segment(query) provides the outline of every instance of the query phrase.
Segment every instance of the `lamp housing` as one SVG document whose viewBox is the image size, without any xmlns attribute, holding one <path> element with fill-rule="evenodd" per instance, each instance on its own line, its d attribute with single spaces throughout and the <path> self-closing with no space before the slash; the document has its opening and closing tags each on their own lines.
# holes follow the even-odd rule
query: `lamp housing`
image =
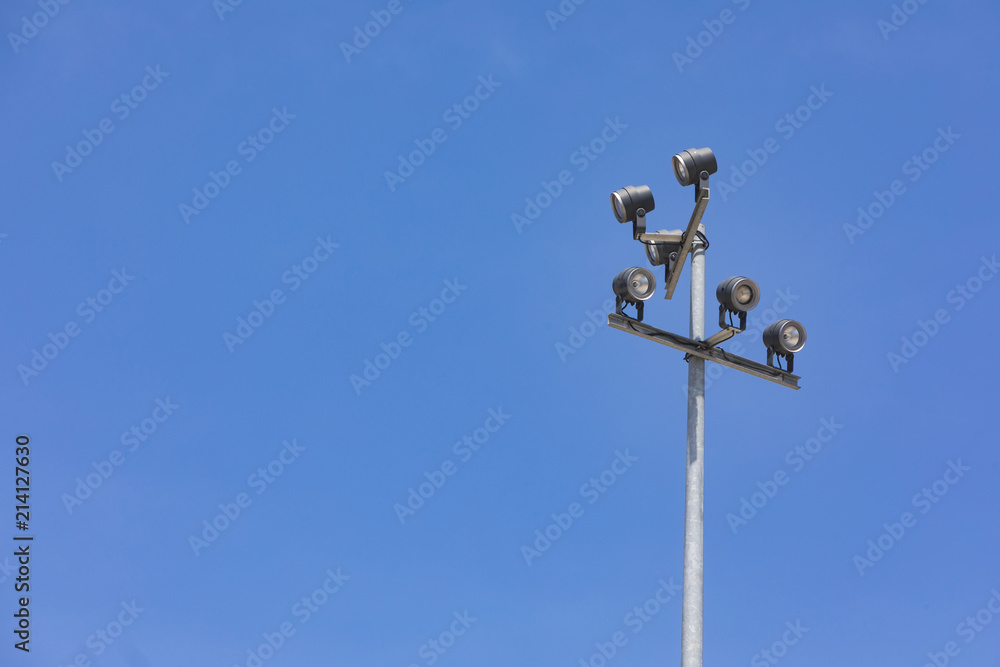
<svg viewBox="0 0 1000 667">
<path fill-rule="evenodd" d="M 648 260 L 652 266 L 668 265 L 671 259 L 672 254 L 675 256 L 681 244 L 667 241 L 644 241 L 645 249 Z"/>
<path fill-rule="evenodd" d="M 761 296 L 759 287 L 753 280 L 739 275 L 728 279 L 719 284 L 717 288 L 717 299 L 724 308 L 730 312 L 743 313 L 750 311 L 758 305 Z"/>
<path fill-rule="evenodd" d="M 611 201 L 614 214 L 619 223 L 635 222 L 640 210 L 642 210 L 644 215 L 654 210 L 655 204 L 653 196 L 649 187 L 645 185 L 641 186 L 627 186 L 616 191 L 611 194 Z"/>
<path fill-rule="evenodd" d="M 642 267 L 631 267 L 621 272 L 614 278 L 612 286 L 615 294 L 626 303 L 635 303 L 647 300 L 652 296 L 655 290 L 655 279 L 651 271 Z"/>
<path fill-rule="evenodd" d="M 763 342 L 770 352 L 784 356 L 796 353 L 803 349 L 806 341 L 806 331 L 802 324 L 793 320 L 783 319 L 770 324 L 763 332 Z"/>
<path fill-rule="evenodd" d="M 635 305 L 637 315 L 635 319 L 642 322 L 644 310 L 644 302 L 652 297 L 656 287 L 655 278 L 650 270 L 640 267 L 631 267 L 619 273 L 613 280 L 612 287 L 616 297 L 616 314 L 624 316 L 623 308 L 627 305 Z"/>
<path fill-rule="evenodd" d="M 681 186 L 699 184 L 701 172 L 706 172 L 710 175 L 716 173 L 718 169 L 717 161 L 712 150 L 708 147 L 699 149 L 692 148 L 681 152 L 673 157 L 673 169 L 676 177 Z"/>
</svg>

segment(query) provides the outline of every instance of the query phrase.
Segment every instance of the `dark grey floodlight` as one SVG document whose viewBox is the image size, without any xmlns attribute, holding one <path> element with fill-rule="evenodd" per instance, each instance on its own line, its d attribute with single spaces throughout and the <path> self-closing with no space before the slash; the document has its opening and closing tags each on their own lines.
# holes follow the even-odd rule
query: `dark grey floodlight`
<svg viewBox="0 0 1000 667">
<path fill-rule="evenodd" d="M 650 270 L 640 267 L 630 267 L 617 275 L 613 281 L 613 289 L 616 295 L 620 297 L 627 303 L 649 300 L 655 290 L 655 278 Z"/>
<path fill-rule="evenodd" d="M 645 240 L 649 235 L 645 236 L 643 240 L 648 260 L 652 266 L 658 266 L 667 265 L 672 259 L 676 259 L 676 254 L 680 247 L 680 242 L 682 238 L 682 232 L 678 230 L 671 231 L 667 230 L 661 230 L 654 235 L 660 239 L 671 237 L 671 240 Z"/>
<path fill-rule="evenodd" d="M 774 355 L 788 358 L 788 373 L 793 372 L 794 354 L 802 350 L 806 341 L 806 331 L 802 324 L 793 320 L 784 319 L 774 322 L 763 331 L 763 341 L 768 351 L 767 364 L 772 367 Z"/>
<path fill-rule="evenodd" d="M 633 222 L 633 238 L 638 239 L 641 234 L 645 233 L 645 215 L 655 209 L 654 199 L 649 186 L 627 186 L 612 193 L 610 197 L 614 214 L 617 220 L 621 223 Z"/>
<path fill-rule="evenodd" d="M 643 209 L 646 214 L 654 209 L 655 205 L 653 196 L 649 187 L 645 186 L 627 186 L 611 194 L 611 200 L 615 216 L 620 223 L 635 221 L 639 209 Z"/>
<path fill-rule="evenodd" d="M 695 185 L 695 207 L 676 253 L 675 259 L 665 262 L 665 299 L 671 299 L 688 254 L 692 251 L 695 237 L 699 232 L 699 226 L 710 196 L 709 185 L 709 176 L 718 170 L 717 161 L 712 150 L 708 147 L 699 149 L 692 148 L 681 152 L 673 157 L 673 167 L 675 175 L 682 186 Z M 702 234 L 702 240 L 707 248 L 707 242 Z M 654 257 L 650 255 L 651 262 Z"/>
<path fill-rule="evenodd" d="M 744 313 L 756 307 L 760 299 L 760 289 L 754 281 L 745 277 L 736 276 L 720 283 L 717 289 L 717 298 L 722 306 L 729 312 Z"/>
<path fill-rule="evenodd" d="M 616 297 L 616 312 L 622 316 L 624 307 L 631 304 L 636 306 L 637 320 L 642 322 L 643 312 L 643 302 L 647 300 L 653 295 L 656 285 L 652 272 L 645 268 L 639 267 L 630 267 L 617 275 L 613 280 L 612 286 Z"/>
<path fill-rule="evenodd" d="M 673 157 L 673 169 L 678 182 L 683 186 L 698 184 L 702 171 L 710 175 L 716 173 L 718 168 L 716 159 L 712 150 L 708 147 L 700 149 L 688 149 L 678 154 Z"/>
<path fill-rule="evenodd" d="M 719 312 L 719 324 L 721 331 L 705 341 L 711 348 L 746 330 L 748 312 L 758 305 L 760 298 L 760 289 L 752 279 L 740 276 L 734 276 L 720 283 L 717 288 L 716 295 L 720 303 Z M 737 314 L 739 325 L 732 324 L 732 314 Z M 730 317 L 727 323 L 727 313 Z"/>
</svg>

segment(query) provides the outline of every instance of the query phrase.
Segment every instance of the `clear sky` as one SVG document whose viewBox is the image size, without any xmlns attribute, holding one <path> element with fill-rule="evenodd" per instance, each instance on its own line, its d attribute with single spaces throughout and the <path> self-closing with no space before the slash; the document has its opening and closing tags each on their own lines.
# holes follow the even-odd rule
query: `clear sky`
<svg viewBox="0 0 1000 667">
<path fill-rule="evenodd" d="M 672 154 L 708 145 L 719 158 L 706 223 L 709 334 L 714 332 L 715 285 L 734 274 L 752 277 L 764 293 L 748 333 L 723 346 L 762 363 L 761 323 L 788 316 L 808 327 L 808 345 L 795 359 L 800 392 L 716 366 L 706 394 L 705 665 L 995 665 L 1000 651 L 997 412 L 1000 240 L 996 225 L 998 6 L 982 0 L 818 3 L 712 2 L 340 2 L 12 0 L 0 8 L 2 86 L 0 395 L 7 541 L 30 534 L 30 655 L 15 649 L 16 558 L 0 558 L 1 665 L 643 666 L 679 663 L 687 368 L 680 353 L 604 326 L 614 274 L 647 263 L 643 249 L 611 215 L 610 191 L 648 183 L 657 199 L 649 229 L 683 227 L 694 195 L 671 175 Z M 645 308 L 648 324 L 687 335 L 689 271 L 670 302 L 660 289 Z M 15 528 L 16 437 L 28 436 L 30 527 Z"/>
</svg>

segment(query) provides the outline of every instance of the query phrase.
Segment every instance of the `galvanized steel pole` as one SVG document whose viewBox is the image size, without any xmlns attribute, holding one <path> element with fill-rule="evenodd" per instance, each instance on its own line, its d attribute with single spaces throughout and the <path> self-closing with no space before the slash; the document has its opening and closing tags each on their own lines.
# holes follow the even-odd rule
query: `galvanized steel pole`
<svg viewBox="0 0 1000 667">
<path fill-rule="evenodd" d="M 703 647 L 704 515 L 704 445 L 705 411 L 704 394 L 705 360 L 691 355 L 688 359 L 687 466 L 686 479 L 685 528 L 683 571 L 682 630 L 682 667 L 702 667 Z M 690 338 L 697 341 L 705 340 L 705 248 L 699 238 L 691 250 L 691 293 Z"/>
</svg>

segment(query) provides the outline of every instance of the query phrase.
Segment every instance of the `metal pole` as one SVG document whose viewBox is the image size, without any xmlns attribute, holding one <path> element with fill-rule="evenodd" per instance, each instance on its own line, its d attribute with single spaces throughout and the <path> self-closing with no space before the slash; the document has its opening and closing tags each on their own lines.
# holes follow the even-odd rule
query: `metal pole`
<svg viewBox="0 0 1000 667">
<path fill-rule="evenodd" d="M 705 359 L 689 356 L 688 362 L 687 464 L 686 483 L 684 560 L 683 565 L 682 636 L 682 667 L 702 667 L 703 643 L 704 507 L 704 436 L 705 414 L 704 393 Z M 699 341 L 704 340 L 705 326 L 705 252 L 704 245 L 697 241 L 691 252 L 691 295 L 690 338 Z"/>
</svg>

